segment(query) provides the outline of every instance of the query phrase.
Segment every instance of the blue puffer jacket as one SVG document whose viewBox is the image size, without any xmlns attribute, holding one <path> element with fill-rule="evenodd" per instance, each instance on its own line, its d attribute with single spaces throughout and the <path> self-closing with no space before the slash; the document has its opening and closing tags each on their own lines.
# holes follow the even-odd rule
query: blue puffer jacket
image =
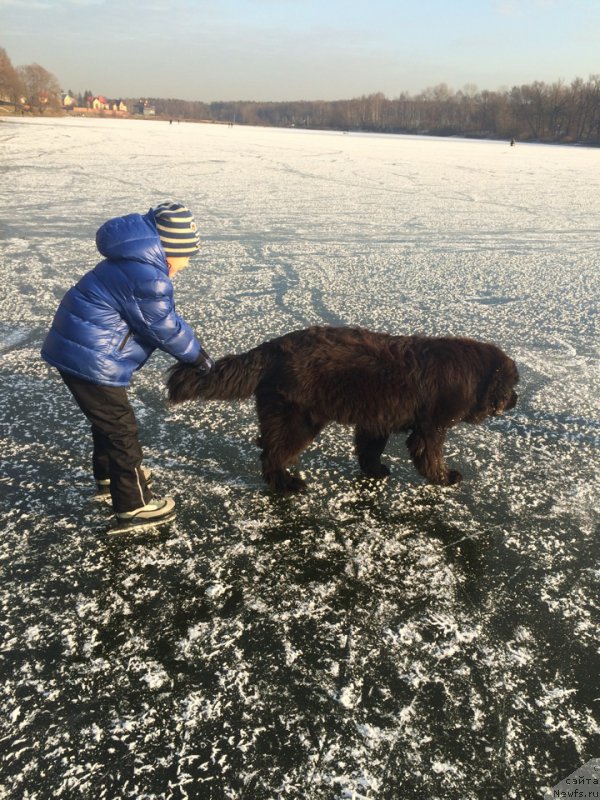
<svg viewBox="0 0 600 800">
<path fill-rule="evenodd" d="M 133 214 L 109 220 L 97 231 L 96 240 L 99 251 L 105 258 L 66 293 L 60 304 L 42 348 L 42 357 L 54 367 L 93 383 L 109 386 L 127 386 L 134 371 L 140 368 L 157 347 L 185 363 L 196 361 L 202 349 L 191 328 L 176 313 L 166 257 L 155 225 L 153 211 L 145 215 Z"/>
</svg>

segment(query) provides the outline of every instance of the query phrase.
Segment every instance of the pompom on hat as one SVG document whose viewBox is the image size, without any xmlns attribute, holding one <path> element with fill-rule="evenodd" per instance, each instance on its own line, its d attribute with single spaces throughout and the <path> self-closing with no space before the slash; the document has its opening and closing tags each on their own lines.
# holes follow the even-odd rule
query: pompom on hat
<svg viewBox="0 0 600 800">
<path fill-rule="evenodd" d="M 164 250 L 167 257 L 189 257 L 195 255 L 199 250 L 200 239 L 194 217 L 187 207 L 179 203 L 167 201 L 160 204 L 152 209 L 157 230 Z"/>
</svg>

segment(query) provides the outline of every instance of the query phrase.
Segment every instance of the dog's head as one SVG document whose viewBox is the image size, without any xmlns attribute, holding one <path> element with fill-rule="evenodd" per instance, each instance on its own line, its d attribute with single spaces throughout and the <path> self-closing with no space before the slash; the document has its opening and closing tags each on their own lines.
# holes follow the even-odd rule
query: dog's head
<svg viewBox="0 0 600 800">
<path fill-rule="evenodd" d="M 469 421 L 474 422 L 479 422 L 490 416 L 498 416 L 515 407 L 518 399 L 515 387 L 519 380 L 519 375 L 515 362 L 499 350 L 500 357 L 491 365 L 490 370 L 481 383 L 478 401 Z"/>
</svg>

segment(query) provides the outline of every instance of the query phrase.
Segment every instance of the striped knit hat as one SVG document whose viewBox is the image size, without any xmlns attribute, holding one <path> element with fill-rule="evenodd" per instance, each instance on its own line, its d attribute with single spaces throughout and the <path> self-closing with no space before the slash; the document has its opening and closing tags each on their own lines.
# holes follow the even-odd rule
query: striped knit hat
<svg viewBox="0 0 600 800">
<path fill-rule="evenodd" d="M 179 203 L 167 201 L 160 204 L 153 209 L 154 218 L 157 230 L 166 255 L 173 257 L 187 257 L 195 255 L 199 250 L 199 235 L 197 231 L 197 227 L 192 214 L 185 206 Z"/>
</svg>

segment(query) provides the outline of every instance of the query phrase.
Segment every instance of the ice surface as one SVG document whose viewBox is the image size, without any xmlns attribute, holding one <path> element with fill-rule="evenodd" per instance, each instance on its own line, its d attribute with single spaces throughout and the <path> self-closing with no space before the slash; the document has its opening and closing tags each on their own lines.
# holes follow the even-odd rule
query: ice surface
<svg viewBox="0 0 600 800">
<path fill-rule="evenodd" d="M 599 695 L 598 445 L 599 441 L 598 305 L 600 282 L 600 150 L 502 143 L 132 121 L 35 119 L 0 122 L 2 305 L 0 352 L 2 683 L 0 793 L 17 798 L 230 798 L 269 800 L 534 798 L 600 752 Z M 157 353 L 136 379 L 131 394 L 158 488 L 179 498 L 178 520 L 166 531 L 118 540 L 104 537 L 108 508 L 91 502 L 88 428 L 58 378 L 38 357 L 40 345 L 63 291 L 96 262 L 94 231 L 108 216 L 144 210 L 171 196 L 193 208 L 203 237 L 202 255 L 175 282 L 178 306 L 214 356 L 246 349 L 267 338 L 314 323 L 358 324 L 398 333 L 463 334 L 495 341 L 517 360 L 522 377 L 518 407 L 505 418 L 477 427 L 462 426 L 449 436 L 448 457 L 466 476 L 461 487 L 445 490 L 427 487 L 413 470 L 400 437 L 388 445 L 392 476 L 378 486 L 358 476 L 349 430 L 330 427 L 301 459 L 312 490 L 306 497 L 277 499 L 261 488 L 253 404 L 165 407 L 163 381 L 169 358 Z"/>
</svg>

